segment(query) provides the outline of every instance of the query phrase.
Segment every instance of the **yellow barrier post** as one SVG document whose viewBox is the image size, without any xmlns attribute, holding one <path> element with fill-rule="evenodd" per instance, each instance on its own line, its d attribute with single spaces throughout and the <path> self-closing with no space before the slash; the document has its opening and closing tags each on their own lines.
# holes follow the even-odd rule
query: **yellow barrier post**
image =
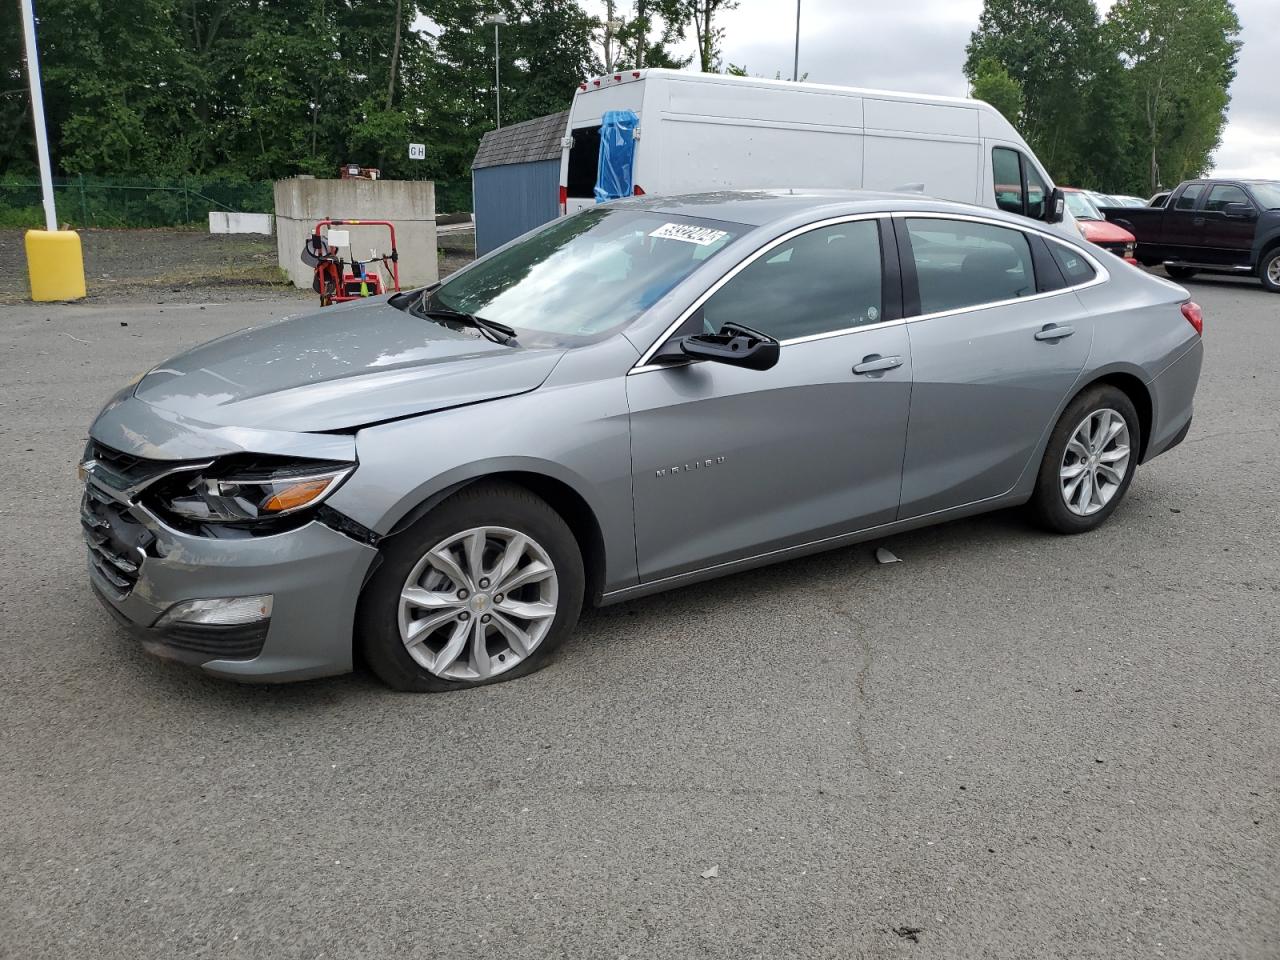
<svg viewBox="0 0 1280 960">
<path fill-rule="evenodd" d="M 86 296 L 86 290 L 80 234 L 70 230 L 42 230 L 32 229 L 25 233 L 25 244 L 32 301 L 38 302 L 82 299 Z"/>
<path fill-rule="evenodd" d="M 81 242 L 78 233 L 58 230 L 43 106 L 32 0 L 21 0 L 28 73 L 46 226 L 46 230 L 31 230 L 26 233 L 25 242 L 32 299 L 36 301 L 69 300 L 82 298 L 86 295 Z"/>
</svg>

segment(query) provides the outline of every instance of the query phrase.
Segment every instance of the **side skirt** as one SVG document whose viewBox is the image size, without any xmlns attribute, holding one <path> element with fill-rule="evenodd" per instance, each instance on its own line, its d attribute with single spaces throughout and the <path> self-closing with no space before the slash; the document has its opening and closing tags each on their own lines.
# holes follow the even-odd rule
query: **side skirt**
<svg viewBox="0 0 1280 960">
<path fill-rule="evenodd" d="M 723 563 L 609 592 L 602 595 L 597 605 L 602 607 L 757 568 L 937 524 L 1023 504 L 1030 498 L 1028 493 L 1014 491 L 997 497 L 904 520 L 881 525 Z"/>
</svg>

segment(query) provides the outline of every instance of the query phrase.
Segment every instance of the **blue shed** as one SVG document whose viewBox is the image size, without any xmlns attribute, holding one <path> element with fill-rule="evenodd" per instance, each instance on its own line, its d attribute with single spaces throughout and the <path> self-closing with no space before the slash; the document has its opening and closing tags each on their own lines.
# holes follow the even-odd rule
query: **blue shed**
<svg viewBox="0 0 1280 960">
<path fill-rule="evenodd" d="M 490 131 L 483 136 L 472 166 L 474 211 L 477 255 L 482 255 L 533 228 L 554 219 L 559 213 L 559 187 L 562 141 L 566 133 L 568 115 L 566 111 Z"/>
</svg>

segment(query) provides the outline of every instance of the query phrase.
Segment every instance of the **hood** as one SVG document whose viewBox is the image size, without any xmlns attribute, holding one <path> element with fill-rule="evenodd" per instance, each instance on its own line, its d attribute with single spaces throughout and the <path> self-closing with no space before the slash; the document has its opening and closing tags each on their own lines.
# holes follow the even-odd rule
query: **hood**
<svg viewBox="0 0 1280 960">
<path fill-rule="evenodd" d="M 379 298 L 325 309 L 232 334 L 186 352 L 156 367 L 139 382 L 133 395 L 141 401 L 184 418 L 212 425 L 296 432 L 333 431 L 533 391 L 548 377 L 564 349 L 527 349 L 499 344 L 403 312 Z"/>
<path fill-rule="evenodd" d="M 1085 239 L 1093 243 L 1114 243 L 1125 244 L 1135 242 L 1134 234 L 1114 223 L 1104 220 L 1077 220 Z"/>
</svg>

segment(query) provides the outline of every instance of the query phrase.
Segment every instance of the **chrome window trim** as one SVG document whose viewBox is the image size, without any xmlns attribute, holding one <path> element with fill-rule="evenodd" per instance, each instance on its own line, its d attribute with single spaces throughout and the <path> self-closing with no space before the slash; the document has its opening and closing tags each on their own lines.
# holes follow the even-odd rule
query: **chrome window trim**
<svg viewBox="0 0 1280 960">
<path fill-rule="evenodd" d="M 659 370 L 668 369 L 673 365 L 648 363 L 652 357 L 670 337 L 677 330 L 709 299 L 740 272 L 778 246 L 796 237 L 815 230 L 844 223 L 872 220 L 888 219 L 892 214 L 885 212 L 845 215 L 825 219 L 798 227 L 774 239 L 740 262 L 695 299 L 644 352 L 628 373 L 628 375 Z M 899 319 L 875 324 L 868 324 L 778 342 L 784 346 L 794 343 L 839 336 L 853 331 L 891 326 L 903 322 Z"/>
<path fill-rule="evenodd" d="M 1086 260 L 1095 271 L 1095 276 L 1086 282 L 1023 297 L 987 302 L 945 311 L 922 314 L 779 341 L 782 346 L 827 339 L 867 330 L 873 330 L 1020 303 L 1028 303 L 1082 290 L 1108 282 L 1111 274 L 1101 261 L 1070 239 L 1058 233 L 1032 225 L 1012 224 L 1005 221 L 981 215 L 923 211 L 895 211 L 841 216 L 818 221 L 796 228 L 777 238 L 741 262 L 700 295 L 643 353 L 627 375 L 670 369 L 674 365 L 649 363 L 650 359 L 680 326 L 724 285 L 746 267 L 779 245 L 807 232 L 842 223 L 866 220 L 895 219 L 922 219 L 966 221 L 1027 233 L 1035 233 L 1050 242 L 1056 242 L 1071 249 Z"/>
</svg>

